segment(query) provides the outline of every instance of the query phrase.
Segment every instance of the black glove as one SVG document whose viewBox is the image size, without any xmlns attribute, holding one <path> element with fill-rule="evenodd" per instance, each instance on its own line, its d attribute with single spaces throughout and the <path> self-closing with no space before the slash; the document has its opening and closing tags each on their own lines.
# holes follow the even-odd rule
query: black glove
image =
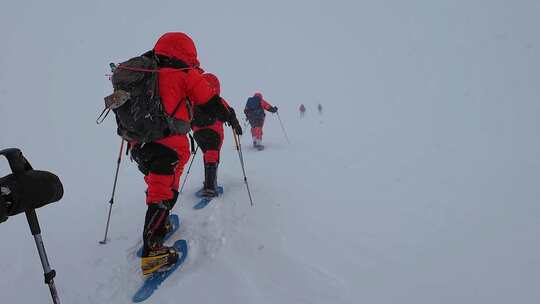
<svg viewBox="0 0 540 304">
<path fill-rule="evenodd" d="M 276 113 L 278 110 L 279 109 L 275 106 L 271 107 L 269 110 L 269 112 L 274 113 Z"/>
<path fill-rule="evenodd" d="M 221 97 L 219 95 L 215 95 L 205 104 L 199 106 L 202 110 L 206 112 L 210 117 L 215 117 L 220 120 L 225 122 L 229 120 L 229 112 L 227 108 L 223 104 L 221 101 Z"/>
<path fill-rule="evenodd" d="M 243 133 L 241 126 L 236 116 L 234 109 L 230 108 L 229 109 L 229 117 L 228 122 L 233 129 L 237 135 L 242 135 Z"/>
</svg>

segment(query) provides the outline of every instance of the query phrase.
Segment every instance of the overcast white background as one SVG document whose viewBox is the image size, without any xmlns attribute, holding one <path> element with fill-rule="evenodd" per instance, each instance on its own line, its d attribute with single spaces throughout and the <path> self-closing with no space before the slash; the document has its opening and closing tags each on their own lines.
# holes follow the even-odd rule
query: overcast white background
<svg viewBox="0 0 540 304">
<path fill-rule="evenodd" d="M 97 242 L 102 236 L 119 141 L 112 118 L 98 128 L 94 121 L 111 89 L 107 76 L 109 62 L 120 62 L 152 48 L 159 35 L 170 30 L 188 32 L 196 42 L 203 68 L 220 76 L 223 95 L 240 113 L 246 98 L 255 91 L 262 91 L 266 99 L 279 107 L 293 144 L 285 145 L 276 118 L 268 117 L 264 155 L 246 149 L 248 171 L 258 203 L 255 209 L 248 208 L 236 156 L 228 137 L 224 147 L 220 177 L 229 193 L 201 213 L 192 212 L 188 203 L 177 210 L 186 221 L 184 233 L 193 250 L 185 269 L 154 295 L 158 304 L 178 301 L 261 303 L 538 303 L 540 206 L 540 101 L 540 35 L 540 1 L 529 1 L 43 1 L 3 1 L 0 10 L 0 147 L 20 147 L 35 167 L 59 174 L 66 188 L 63 201 L 40 211 L 46 248 L 58 273 L 57 284 L 66 303 L 127 303 L 137 282 L 135 260 L 126 259 L 126 253 L 138 241 L 144 212 L 144 184 L 134 165 L 126 162 L 122 167 L 110 247 L 98 247 Z M 45 303 L 49 300 L 33 241 L 22 215 L 0 225 L 0 301 L 8 303 Z M 197 162 L 187 190 L 196 191 L 202 174 Z M 296 111 L 301 102 L 308 106 L 308 118 L 300 122 Z M 325 117 L 314 117 L 316 103 L 324 104 Z M 7 162 L 2 161 L 0 168 L 7 175 Z"/>
</svg>

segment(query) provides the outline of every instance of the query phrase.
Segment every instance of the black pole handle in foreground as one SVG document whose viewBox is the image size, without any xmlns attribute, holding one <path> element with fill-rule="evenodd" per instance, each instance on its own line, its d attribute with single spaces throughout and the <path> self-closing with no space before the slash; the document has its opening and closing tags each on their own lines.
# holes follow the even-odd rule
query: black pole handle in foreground
<svg viewBox="0 0 540 304">
<path fill-rule="evenodd" d="M 250 203 L 252 207 L 254 206 L 253 201 L 248 182 L 245 171 L 245 166 L 242 152 L 240 139 L 239 137 L 234 130 L 235 129 L 232 129 L 233 135 L 235 142 L 236 148 L 238 152 L 239 157 L 243 173 L 243 176 L 244 180 L 247 190 L 250 201 Z"/>
<path fill-rule="evenodd" d="M 56 274 L 55 270 L 50 267 L 41 235 L 41 230 L 35 209 L 30 209 L 25 212 L 30 229 L 35 241 L 38 252 L 44 272 L 44 276 L 45 282 L 49 287 L 52 299 L 54 304 L 60 304 L 60 300 L 58 294 L 54 281 Z M 4 155 L 8 160 L 11 170 L 15 176 L 23 174 L 26 171 L 33 169 L 20 150 L 15 148 L 0 150 L 0 155 Z"/>
<path fill-rule="evenodd" d="M 112 208 L 114 201 L 115 192 L 116 188 L 119 170 L 120 165 L 121 161 L 123 148 L 124 144 L 124 139 L 122 139 L 119 154 L 117 161 L 117 165 L 116 169 L 114 182 L 113 186 L 112 193 L 109 203 L 109 208 L 106 226 L 104 239 L 98 243 L 102 244 L 106 244 L 107 243 L 107 239 L 109 228 L 111 216 Z"/>
</svg>

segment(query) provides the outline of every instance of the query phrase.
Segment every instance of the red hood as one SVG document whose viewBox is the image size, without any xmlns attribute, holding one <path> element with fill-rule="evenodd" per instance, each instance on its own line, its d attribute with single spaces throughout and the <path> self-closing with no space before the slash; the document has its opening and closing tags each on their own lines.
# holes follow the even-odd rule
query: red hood
<svg viewBox="0 0 540 304">
<path fill-rule="evenodd" d="M 179 32 L 169 32 L 161 36 L 156 43 L 154 49 L 155 53 L 180 60 L 193 67 L 197 67 L 199 64 L 197 57 L 197 53 L 195 45 L 192 39 L 187 35 L 183 33 Z"/>
<path fill-rule="evenodd" d="M 204 73 L 203 76 L 214 90 L 215 90 L 218 95 L 220 95 L 220 83 L 217 77 L 213 74 L 209 73 Z"/>
</svg>

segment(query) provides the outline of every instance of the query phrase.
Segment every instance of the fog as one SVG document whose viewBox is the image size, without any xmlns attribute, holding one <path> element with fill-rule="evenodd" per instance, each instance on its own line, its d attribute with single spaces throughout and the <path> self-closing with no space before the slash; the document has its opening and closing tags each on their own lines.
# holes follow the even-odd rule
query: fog
<svg viewBox="0 0 540 304">
<path fill-rule="evenodd" d="M 178 213 L 186 221 L 178 236 L 189 240 L 191 252 L 186 265 L 155 293 L 154 303 L 176 303 L 180 301 L 247 303 L 538 303 L 540 298 L 536 283 L 539 279 L 540 179 L 540 85 L 539 34 L 540 1 L 201 1 L 189 3 L 177 1 L 5 1 L 0 12 L 0 148 L 20 147 L 35 168 L 57 172 L 65 186 L 64 200 L 38 211 L 51 264 L 58 271 L 57 286 L 65 303 L 127 303 L 140 280 L 137 273 L 138 261 L 128 257 L 141 236 L 145 185 L 135 165 L 126 158 L 122 165 L 109 245 L 100 247 L 120 139 L 116 134 L 112 116 L 100 127 L 94 123 L 103 106 L 103 97 L 111 93 L 108 63 L 123 61 L 151 49 L 159 36 L 168 31 L 185 31 L 196 41 L 202 68 L 221 77 L 223 95 L 240 114 L 247 97 L 260 90 L 270 103 L 277 105 L 293 144 L 286 144 L 277 119 L 269 115 L 265 129 L 266 150 L 260 153 L 249 149 L 250 135 L 243 136 L 247 167 L 257 206 L 249 207 L 235 150 L 227 132 L 219 178 L 226 194 L 201 212 L 192 211 L 190 194 L 198 189 L 202 176 L 200 158 L 196 162 Z M 35 247 L 23 216 L 18 215 L 1 224 L 0 300 L 7 303 L 45 303 L 49 301 Z M 307 117 L 300 121 L 297 110 L 301 102 L 308 108 Z M 314 112 L 318 102 L 325 108 L 322 117 Z M 10 172 L 4 160 L 0 164 L 2 176 Z"/>
</svg>

